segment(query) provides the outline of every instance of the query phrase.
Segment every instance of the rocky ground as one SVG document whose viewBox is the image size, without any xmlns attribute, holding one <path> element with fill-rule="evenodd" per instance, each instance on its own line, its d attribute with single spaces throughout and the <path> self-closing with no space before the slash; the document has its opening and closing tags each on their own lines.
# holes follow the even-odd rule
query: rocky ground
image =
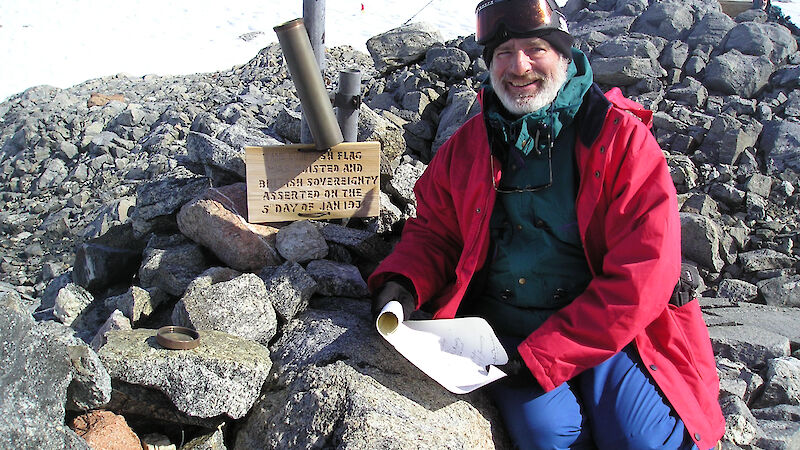
<svg viewBox="0 0 800 450">
<path fill-rule="evenodd" d="M 385 346 L 371 328 L 364 279 L 389 249 L 416 205 L 411 188 L 444 139 L 477 110 L 476 91 L 488 74 L 473 37 L 443 43 L 434 26 L 415 24 L 377 36 L 368 43 L 369 56 L 346 47 L 329 48 L 325 81 L 334 93 L 339 70 L 360 68 L 365 101 L 360 108 L 359 139 L 382 143 L 380 218 L 265 225 L 246 225 L 243 147 L 300 141 L 299 103 L 277 43 L 231 71 L 175 77 L 106 77 L 65 89 L 36 86 L 0 104 L 0 335 L 0 383 L 3 387 L 0 446 L 12 448 L 86 448 L 86 442 L 132 439 L 179 448 L 394 448 L 412 445 L 425 448 L 508 447 L 497 415 L 480 391 L 467 396 L 449 395 Z M 800 242 L 800 39 L 775 16 L 751 10 L 732 19 L 720 12 L 717 1 L 572 0 L 566 6 L 572 32 L 592 62 L 596 81 L 607 89 L 614 86 L 655 112 L 653 132 L 662 146 L 680 196 L 684 259 L 700 269 L 703 281 L 698 291 L 717 357 L 722 386 L 720 401 L 728 422 L 724 449 L 800 449 Z M 166 351 L 154 343 L 155 329 L 167 324 L 189 325 L 201 331 L 202 346 L 188 352 Z M 128 430 L 110 437 L 86 430 L 94 423 L 125 424 Z"/>
</svg>

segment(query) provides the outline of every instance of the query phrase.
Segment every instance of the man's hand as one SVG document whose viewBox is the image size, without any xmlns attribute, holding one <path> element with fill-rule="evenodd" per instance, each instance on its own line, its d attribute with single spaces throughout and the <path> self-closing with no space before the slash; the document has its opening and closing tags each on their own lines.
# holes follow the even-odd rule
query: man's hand
<svg viewBox="0 0 800 450">
<path fill-rule="evenodd" d="M 505 382 L 514 385 L 519 385 L 538 384 L 519 353 L 516 347 L 506 348 L 509 360 L 506 364 L 495 366 L 504 372 L 508 377 Z"/>
<path fill-rule="evenodd" d="M 376 319 L 385 305 L 391 301 L 397 301 L 402 305 L 404 320 L 408 319 L 410 315 L 415 309 L 416 301 L 413 295 L 404 287 L 400 283 L 393 281 L 388 281 L 376 296 L 372 299 L 372 313 L 373 319 Z"/>
</svg>

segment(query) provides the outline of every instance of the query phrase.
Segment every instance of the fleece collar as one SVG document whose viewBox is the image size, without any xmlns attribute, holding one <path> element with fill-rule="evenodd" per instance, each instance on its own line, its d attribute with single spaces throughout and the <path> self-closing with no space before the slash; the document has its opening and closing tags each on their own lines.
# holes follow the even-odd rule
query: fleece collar
<svg viewBox="0 0 800 450">
<path fill-rule="evenodd" d="M 562 129 L 572 122 L 580 109 L 583 102 L 583 98 L 592 85 L 593 74 L 587 58 L 581 51 L 573 48 L 572 57 L 567 69 L 567 78 L 554 101 L 549 105 L 521 117 L 512 115 L 497 101 L 489 102 L 485 114 L 493 132 L 497 132 L 497 138 L 527 155 L 533 151 L 538 153 L 545 149 L 549 141 L 554 141 Z M 496 98 L 490 83 L 486 83 L 485 89 Z"/>
</svg>

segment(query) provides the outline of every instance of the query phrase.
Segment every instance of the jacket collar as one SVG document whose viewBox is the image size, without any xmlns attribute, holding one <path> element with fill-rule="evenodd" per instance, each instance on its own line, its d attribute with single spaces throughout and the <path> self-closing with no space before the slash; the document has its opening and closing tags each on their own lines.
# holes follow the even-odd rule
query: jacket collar
<svg viewBox="0 0 800 450">
<path fill-rule="evenodd" d="M 597 84 L 593 83 L 589 90 L 585 95 L 582 105 L 575 118 L 575 122 L 581 125 L 577 127 L 578 133 L 578 137 L 584 146 L 590 147 L 599 136 L 607 114 L 612 105 Z M 485 97 L 488 93 L 485 89 L 481 89 L 478 93 L 478 99 L 482 108 L 482 112 L 485 111 L 484 105 L 487 100 Z M 487 126 L 486 119 L 484 114 L 484 120 Z"/>
<path fill-rule="evenodd" d="M 612 105 L 597 84 L 593 83 L 590 89 L 586 94 L 582 105 L 576 116 L 576 122 L 581 125 L 577 127 L 578 131 L 578 137 L 584 146 L 590 147 L 598 137 L 602 129 L 607 114 Z"/>
</svg>

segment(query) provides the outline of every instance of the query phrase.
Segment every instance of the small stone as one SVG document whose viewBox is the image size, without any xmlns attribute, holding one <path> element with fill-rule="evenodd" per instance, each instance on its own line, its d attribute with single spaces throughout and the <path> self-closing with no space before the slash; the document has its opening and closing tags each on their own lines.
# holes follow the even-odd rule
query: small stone
<svg viewBox="0 0 800 450">
<path fill-rule="evenodd" d="M 315 279 L 318 285 L 318 292 L 323 295 L 330 296 L 338 296 L 358 298 L 367 297 L 369 294 L 365 281 L 356 267 L 352 265 L 325 260 L 316 260 L 309 263 L 306 270 L 311 277 Z"/>
<path fill-rule="evenodd" d="M 142 445 L 144 450 L 176 450 L 176 445 L 172 443 L 168 437 L 164 435 L 157 433 L 153 433 L 142 436 L 141 439 Z"/>
<path fill-rule="evenodd" d="M 133 430 L 128 426 L 127 422 L 123 416 L 117 415 L 110 411 L 97 410 L 81 415 L 75 418 L 69 426 L 90 445 L 94 450 L 109 449 L 137 449 L 142 448 L 142 444 L 140 440 Z"/>
<path fill-rule="evenodd" d="M 169 296 L 159 288 L 153 287 L 149 289 L 144 289 L 137 286 L 131 286 L 127 292 L 118 296 L 107 299 L 106 302 L 110 302 L 124 314 L 130 320 L 133 325 L 138 325 L 143 321 L 152 316 L 159 306 L 169 300 Z"/>
<path fill-rule="evenodd" d="M 122 102 L 126 100 L 123 94 L 111 94 L 95 93 L 91 93 L 90 97 L 86 105 L 90 108 L 96 106 L 103 106 L 107 105 L 110 101 L 117 101 Z"/>
<path fill-rule="evenodd" d="M 180 450 L 227 450 L 224 440 L 224 435 L 221 429 L 217 429 L 213 433 L 201 435 L 193 439 L 184 445 Z"/>
<path fill-rule="evenodd" d="M 759 426 L 757 421 L 743 401 L 737 397 L 729 395 L 719 399 L 726 422 L 726 428 L 723 440 L 739 445 L 747 445 L 765 434 Z"/>
<path fill-rule="evenodd" d="M 57 295 L 55 301 L 54 315 L 64 324 L 69 326 L 94 300 L 94 297 L 85 289 L 72 282 L 60 290 Z"/>
<path fill-rule="evenodd" d="M 323 236 L 317 227 L 309 221 L 297 221 L 279 230 L 277 234 L 276 247 L 278 251 L 286 260 L 299 263 L 305 263 L 312 260 L 324 258 L 328 252 L 328 246 Z"/>
<path fill-rule="evenodd" d="M 421 176 L 424 171 L 424 167 L 420 168 L 413 164 L 405 163 L 398 166 L 394 172 L 393 177 L 386 189 L 389 194 L 394 196 L 405 204 L 411 204 L 416 205 L 416 198 L 413 189 L 417 181 Z"/>
<path fill-rule="evenodd" d="M 299 264 L 288 261 L 268 274 L 264 273 L 261 275 L 265 285 L 267 297 L 274 307 L 276 312 L 283 322 L 287 322 L 305 309 L 311 296 L 317 291 L 317 283 Z"/>
<path fill-rule="evenodd" d="M 109 331 L 116 330 L 132 330 L 131 321 L 120 311 L 115 309 L 100 329 L 92 340 L 90 344 L 93 350 L 98 351 L 106 342 L 106 335 Z"/>
<path fill-rule="evenodd" d="M 718 285 L 718 296 L 731 299 L 738 302 L 739 301 L 750 302 L 756 299 L 758 295 L 758 288 L 754 285 L 741 280 L 731 279 L 725 279 Z"/>
<path fill-rule="evenodd" d="M 781 404 L 800 406 L 800 360 L 793 357 L 780 357 L 768 361 L 764 388 L 761 395 L 753 406 L 759 408 L 774 406 Z"/>
</svg>

